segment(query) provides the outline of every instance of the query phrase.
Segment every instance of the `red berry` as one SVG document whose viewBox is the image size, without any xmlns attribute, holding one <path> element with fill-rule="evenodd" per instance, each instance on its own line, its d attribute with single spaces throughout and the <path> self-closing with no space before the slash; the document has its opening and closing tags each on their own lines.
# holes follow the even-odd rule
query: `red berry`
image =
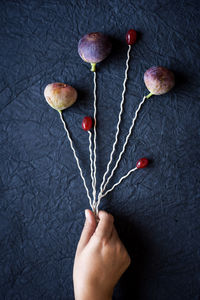
<svg viewBox="0 0 200 300">
<path fill-rule="evenodd" d="M 92 127 L 93 122 L 91 117 L 87 116 L 85 117 L 84 118 L 82 122 L 82 128 L 86 131 L 90 130 Z"/>
<path fill-rule="evenodd" d="M 138 161 L 136 165 L 137 168 L 144 168 L 149 164 L 149 160 L 146 158 L 142 158 L 139 160 Z"/>
<path fill-rule="evenodd" d="M 132 45 L 136 42 L 137 36 L 137 32 L 135 30 L 131 29 L 127 32 L 126 36 L 126 40 L 128 45 Z"/>
</svg>

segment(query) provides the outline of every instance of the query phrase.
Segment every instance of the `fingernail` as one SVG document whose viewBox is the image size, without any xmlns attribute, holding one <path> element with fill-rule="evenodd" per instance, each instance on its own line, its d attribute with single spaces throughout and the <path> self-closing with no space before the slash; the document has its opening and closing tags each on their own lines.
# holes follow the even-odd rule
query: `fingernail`
<svg viewBox="0 0 200 300">
<path fill-rule="evenodd" d="M 87 209 L 85 211 L 85 218 L 88 219 L 89 215 L 89 213 Z"/>
</svg>

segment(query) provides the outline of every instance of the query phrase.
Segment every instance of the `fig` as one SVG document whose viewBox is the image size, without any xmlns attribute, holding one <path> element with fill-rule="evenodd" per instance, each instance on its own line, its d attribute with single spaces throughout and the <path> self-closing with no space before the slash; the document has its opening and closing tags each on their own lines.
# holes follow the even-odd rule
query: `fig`
<svg viewBox="0 0 200 300">
<path fill-rule="evenodd" d="M 76 102 L 77 97 L 77 93 L 76 89 L 71 86 L 70 85 L 58 82 L 54 83 L 52 83 L 47 85 L 44 90 L 44 96 L 48 104 L 53 108 L 60 111 L 61 110 L 63 110 L 69 107 Z"/>
<path fill-rule="evenodd" d="M 92 67 L 91 71 L 95 71 L 96 62 L 97 63 L 101 62 L 103 60 L 110 54 L 112 46 L 110 41 L 108 37 L 105 35 L 99 32 L 93 32 L 95 33 L 91 33 L 87 34 L 80 39 L 78 45 L 78 52 L 81 58 L 86 62 L 90 63 Z"/>
<path fill-rule="evenodd" d="M 160 66 L 154 66 L 150 68 L 144 73 L 144 81 L 147 88 L 150 92 L 151 94 L 156 95 L 161 95 L 166 93 L 172 89 L 174 87 L 175 81 L 174 75 L 171 71 L 164 67 Z"/>
</svg>

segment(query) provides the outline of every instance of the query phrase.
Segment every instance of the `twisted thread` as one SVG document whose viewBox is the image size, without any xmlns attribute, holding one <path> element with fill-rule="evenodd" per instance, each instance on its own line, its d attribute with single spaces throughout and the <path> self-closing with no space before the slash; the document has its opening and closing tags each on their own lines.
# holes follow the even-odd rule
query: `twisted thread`
<svg viewBox="0 0 200 300">
<path fill-rule="evenodd" d="M 93 171 L 94 173 L 93 169 L 93 165 L 92 150 L 92 134 L 89 130 L 88 132 L 89 136 L 89 146 L 90 162 L 91 177 L 92 187 L 92 188 L 94 192 L 94 176 Z M 93 192 L 93 197 L 94 197 L 94 193 Z"/>
<path fill-rule="evenodd" d="M 94 80 L 93 78 L 94 84 L 94 134 L 93 145 L 94 143 L 93 155 L 94 159 L 93 164 L 93 207 L 95 207 L 96 199 L 96 114 L 97 110 L 96 105 L 97 100 L 96 93 L 96 73 L 94 70 Z"/>
<path fill-rule="evenodd" d="M 126 137 L 125 142 L 123 146 L 122 150 L 119 155 L 118 160 L 117 160 L 115 165 L 113 169 L 104 186 L 102 192 L 101 190 L 98 196 L 97 208 L 100 203 L 103 193 L 105 189 L 113 175 L 116 169 L 117 168 L 123 154 L 125 150 L 129 139 L 135 124 L 136 118 L 137 120 L 138 113 L 140 110 L 142 106 L 146 99 L 148 99 L 148 96 L 144 96 L 142 101 L 139 104 L 137 109 L 135 113 L 135 115 L 132 121 L 132 123 L 129 129 L 129 131 Z M 105 192 L 104 195 L 105 197 Z"/>
<path fill-rule="evenodd" d="M 58 111 L 65 130 L 67 134 L 68 140 L 69 138 L 70 145 L 74 155 L 75 159 L 77 163 L 78 168 L 80 172 L 80 175 L 83 181 L 84 186 L 87 194 L 87 196 L 89 200 L 90 205 L 93 211 L 94 211 L 94 207 L 93 206 L 91 197 L 90 197 L 88 188 L 84 177 L 83 174 L 82 170 L 80 166 L 79 160 L 76 154 L 70 134 L 66 126 L 66 124 L 63 118 L 62 111 Z"/>
<path fill-rule="evenodd" d="M 136 167 L 132 169 L 127 173 L 127 174 L 122 177 L 121 177 L 119 181 L 113 185 L 113 187 L 108 190 L 103 194 L 102 194 L 101 198 L 105 197 L 109 192 L 110 192 L 117 186 L 126 178 L 133 172 L 137 170 L 137 167 Z"/>
<path fill-rule="evenodd" d="M 118 118 L 117 128 L 115 138 L 115 142 L 114 140 L 112 151 L 110 155 L 110 159 L 107 165 L 107 167 L 106 171 L 103 176 L 103 180 L 100 187 L 100 195 L 105 188 L 104 188 L 104 184 L 106 179 L 106 175 L 107 175 L 110 169 L 110 165 L 111 165 L 113 159 L 113 155 L 115 151 L 117 142 L 118 142 L 119 129 L 121 121 L 121 117 L 123 112 L 123 106 L 125 98 L 126 87 L 126 83 L 128 78 L 127 73 L 128 75 L 129 64 L 130 54 L 131 46 L 130 44 L 127 53 L 126 67 L 125 72 L 125 76 L 123 84 L 123 87 L 122 98 L 120 106 L 120 110 Z"/>
</svg>

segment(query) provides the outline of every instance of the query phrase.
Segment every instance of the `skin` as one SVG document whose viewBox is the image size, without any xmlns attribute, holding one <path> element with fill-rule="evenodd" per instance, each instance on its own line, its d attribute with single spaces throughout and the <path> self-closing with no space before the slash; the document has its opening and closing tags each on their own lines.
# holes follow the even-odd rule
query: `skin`
<svg viewBox="0 0 200 300">
<path fill-rule="evenodd" d="M 45 88 L 44 92 L 44 96 L 48 104 L 53 108 L 57 110 L 63 110 L 69 107 L 75 103 L 77 98 L 77 91 L 71 86 L 63 83 L 55 82 L 57 83 L 52 83 L 47 85 Z"/>
<path fill-rule="evenodd" d="M 109 55 L 111 51 L 111 47 L 112 47 L 108 37 L 99 32 L 95 32 L 86 35 L 79 41 L 78 48 L 78 52 L 82 59 L 87 62 L 92 63 L 97 63 L 103 60 Z"/>
<path fill-rule="evenodd" d="M 175 83 L 174 74 L 169 70 L 165 68 L 160 66 L 155 66 L 157 67 L 152 67 L 145 72 L 144 75 L 144 81 L 147 88 L 152 94 L 157 95 L 161 95 L 166 93 L 172 89 Z"/>
<path fill-rule="evenodd" d="M 90 299 L 95 300 L 108 300 L 112 299 L 113 289 L 121 276 L 129 266 L 131 261 L 129 254 L 120 240 L 114 225 L 114 220 L 113 216 L 104 211 L 99 212 L 99 219 L 98 224 L 92 211 L 87 210 L 85 211 L 86 219 L 85 224 L 77 247 L 74 264 L 73 276 L 75 300 L 86 300 Z"/>
</svg>

